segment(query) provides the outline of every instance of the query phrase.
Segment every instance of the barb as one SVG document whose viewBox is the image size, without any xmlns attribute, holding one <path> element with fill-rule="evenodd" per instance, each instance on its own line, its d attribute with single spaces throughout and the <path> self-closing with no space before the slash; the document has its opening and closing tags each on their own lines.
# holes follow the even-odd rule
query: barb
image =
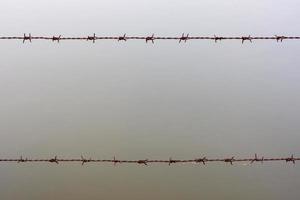
<svg viewBox="0 0 300 200">
<path fill-rule="evenodd" d="M 245 36 L 241 37 L 242 41 L 242 45 L 244 42 L 244 41 L 249 40 L 252 44 L 252 38 L 249 34 L 249 36 Z"/>
<path fill-rule="evenodd" d="M 138 164 L 142 164 L 147 165 L 148 161 L 148 159 L 144 159 L 146 160 L 138 160 L 137 162 Z"/>
<path fill-rule="evenodd" d="M 291 163 L 295 164 L 295 160 L 296 161 L 293 155 L 292 154 L 290 158 L 286 158 L 286 162 L 293 162 Z"/>
<path fill-rule="evenodd" d="M 126 34 L 122 35 L 124 36 L 119 36 L 118 39 L 118 41 L 123 41 L 121 40 L 126 41 L 127 41 Z M 99 39 L 99 38 L 98 37 L 98 39 Z"/>
<path fill-rule="evenodd" d="M 207 161 L 206 157 L 202 158 L 201 160 L 201 158 L 199 159 L 195 159 L 195 162 L 198 163 L 203 163 L 203 165 L 205 165 Z"/>
<path fill-rule="evenodd" d="M 17 160 L 18 163 L 23 162 L 27 162 L 28 160 L 26 157 L 24 160 L 22 156 L 19 157 L 21 158 Z"/>
<path fill-rule="evenodd" d="M 282 39 L 287 39 L 287 37 L 283 36 L 279 36 L 275 35 L 275 37 L 277 41 L 278 43 L 278 41 L 282 42 L 284 40 Z"/>
<path fill-rule="evenodd" d="M 61 35 L 57 36 L 59 37 L 53 36 L 52 39 L 53 42 L 56 41 L 59 43 L 59 42 L 61 39 Z"/>
<path fill-rule="evenodd" d="M 113 161 L 115 167 L 117 163 L 121 163 L 123 161 L 119 160 L 116 160 L 115 155 Z M 99 160 L 98 162 L 100 162 Z M 109 162 L 109 161 L 108 160 L 108 162 Z"/>
<path fill-rule="evenodd" d="M 84 165 L 84 163 L 91 162 L 92 161 L 91 157 L 90 159 L 85 159 L 82 155 L 81 157 L 82 165 Z"/>
<path fill-rule="evenodd" d="M 57 157 L 56 155 L 54 158 L 49 159 L 50 164 L 51 163 L 54 163 L 59 164 Z"/>
<path fill-rule="evenodd" d="M 267 36 L 249 36 L 251 35 L 245 36 L 215 36 L 217 35 L 211 36 L 191 36 L 188 34 L 183 33 L 180 37 L 172 37 L 168 36 L 162 37 L 157 36 L 155 37 L 153 33 L 151 36 L 126 36 L 126 33 L 122 36 L 96 36 L 95 32 L 92 36 L 80 37 L 62 37 L 61 35 L 57 36 L 47 37 L 49 36 L 32 36 L 30 32 L 27 36 L 24 32 L 24 36 L 0 36 L 0 40 L 22 40 L 24 44 L 26 40 L 27 41 L 31 42 L 34 40 L 50 40 L 58 42 L 62 40 L 72 40 L 93 41 L 94 44 L 96 40 L 114 40 L 118 41 L 137 40 L 144 40 L 147 44 L 150 40 L 154 45 L 154 40 L 176 40 L 180 43 L 182 42 L 186 43 L 188 39 L 189 40 L 211 40 L 215 42 L 225 40 L 241 40 L 243 45 L 245 41 L 249 41 L 251 44 L 255 40 L 274 40 L 278 42 L 283 42 L 283 40 L 300 40 L 300 36 L 285 36 L 281 35 Z"/>
<path fill-rule="evenodd" d="M 153 42 L 151 43 L 154 44 L 154 39 L 155 41 L 154 34 L 151 35 L 153 36 L 150 36 L 146 37 L 145 41 L 146 39 L 146 43 L 148 43 L 148 41 L 149 41 Z"/>
<path fill-rule="evenodd" d="M 68 162 L 74 162 L 81 163 L 81 165 L 92 162 L 97 163 L 111 163 L 115 166 L 118 164 L 127 163 L 131 163 L 141 165 L 148 166 L 148 164 L 163 163 L 167 164 L 170 166 L 174 164 L 183 163 L 198 164 L 202 163 L 204 166 L 208 163 L 217 162 L 222 163 L 228 163 L 231 165 L 238 162 L 250 162 L 251 165 L 255 162 L 268 162 L 283 161 L 286 163 L 291 163 L 296 164 L 296 161 L 300 161 L 300 157 L 294 157 L 293 153 L 290 157 L 283 157 L 263 158 L 265 157 L 259 158 L 256 153 L 254 158 L 235 158 L 234 156 L 230 157 L 222 158 L 207 158 L 207 157 L 192 159 L 172 159 L 172 157 L 166 160 L 153 160 L 149 159 L 127 160 L 123 160 L 117 159 L 114 155 L 113 159 L 93 159 L 91 158 L 87 159 L 82 156 L 79 158 L 75 158 L 63 159 L 56 156 L 54 158 L 44 159 L 34 159 L 19 157 L 21 158 L 0 158 L 1 163 L 5 162 L 26 163 L 30 162 L 34 163 L 43 162 L 54 163 L 58 164 Z"/>
<path fill-rule="evenodd" d="M 219 39 L 220 41 L 226 38 L 224 37 L 218 37 L 215 35 L 214 34 L 214 39 L 216 44 Z"/>
<path fill-rule="evenodd" d="M 29 40 L 31 43 L 32 39 L 31 33 L 29 33 L 29 36 L 26 36 L 25 32 L 23 38 L 23 42 L 24 44 L 26 40 Z"/>
<path fill-rule="evenodd" d="M 93 36 L 89 36 L 87 37 L 87 41 L 92 40 L 94 44 L 96 42 L 94 41 L 98 38 L 96 38 L 96 34 L 94 32 Z"/>
<path fill-rule="evenodd" d="M 228 163 L 229 162 L 232 166 L 234 161 L 235 161 L 234 157 L 230 157 L 232 158 L 226 158 L 225 157 L 224 162 Z"/>
<path fill-rule="evenodd" d="M 252 163 L 261 161 L 262 165 L 263 164 L 264 158 L 263 156 L 260 160 L 257 155 L 256 153 L 254 159 L 251 160 L 250 164 L 252 164 Z"/>
<path fill-rule="evenodd" d="M 180 161 L 181 160 L 174 160 L 170 157 L 168 162 L 169 166 L 174 163 L 176 163 Z"/>
<path fill-rule="evenodd" d="M 186 43 L 189 38 L 189 34 L 188 34 L 185 36 L 184 32 L 181 37 L 179 38 L 179 42 L 180 44 L 182 40 L 183 41 Z"/>
</svg>

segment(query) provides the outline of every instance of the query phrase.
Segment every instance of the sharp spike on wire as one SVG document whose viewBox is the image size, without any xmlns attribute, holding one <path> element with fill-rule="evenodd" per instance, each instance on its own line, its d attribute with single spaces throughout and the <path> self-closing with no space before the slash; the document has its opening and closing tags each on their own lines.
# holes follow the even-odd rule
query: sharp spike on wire
<svg viewBox="0 0 300 200">
<path fill-rule="evenodd" d="M 49 159 L 50 164 L 51 163 L 54 163 L 59 164 L 57 157 L 56 155 L 54 158 Z"/>
<path fill-rule="evenodd" d="M 243 36 L 241 37 L 242 41 L 242 45 L 244 42 L 244 41 L 249 40 L 252 44 L 252 38 L 249 34 L 249 36 Z"/>
<path fill-rule="evenodd" d="M 281 42 L 288 37 L 275 35 L 275 38 L 278 43 L 280 41 Z"/>
<path fill-rule="evenodd" d="M 207 160 L 206 157 L 202 157 L 204 158 L 195 159 L 195 162 L 198 163 L 203 163 L 203 165 L 205 165 Z"/>
<path fill-rule="evenodd" d="M 253 164 L 255 162 L 259 161 L 257 154 L 255 152 L 255 156 L 254 159 L 252 159 L 250 163 Z"/>
<path fill-rule="evenodd" d="M 150 41 L 153 43 L 151 44 L 154 44 L 154 40 L 155 40 L 154 34 L 151 35 L 153 36 L 147 36 L 145 40 L 146 40 L 146 42 L 147 44 L 149 40 Z"/>
<path fill-rule="evenodd" d="M 20 163 L 23 162 L 27 162 L 28 160 L 26 157 L 24 160 L 22 156 L 20 156 L 20 159 L 16 162 Z"/>
<path fill-rule="evenodd" d="M 118 41 L 124 40 L 122 41 L 127 41 L 126 34 L 122 35 L 124 36 L 120 36 L 118 37 Z"/>
<path fill-rule="evenodd" d="M 146 160 L 138 160 L 137 162 L 138 164 L 142 164 L 147 166 L 148 160 L 149 159 L 144 159 Z"/>
<path fill-rule="evenodd" d="M 183 41 L 186 43 L 189 38 L 189 34 L 188 34 L 185 36 L 184 32 L 181 37 L 179 38 L 179 42 L 180 44 L 182 40 Z"/>
<path fill-rule="evenodd" d="M 53 42 L 56 41 L 59 43 L 61 39 L 61 35 L 60 34 L 57 38 L 57 36 L 53 36 L 52 39 Z"/>
<path fill-rule="evenodd" d="M 235 161 L 234 157 L 230 157 L 232 158 L 226 158 L 225 157 L 224 162 L 230 163 L 232 166 L 234 161 Z"/>
<path fill-rule="evenodd" d="M 292 153 L 291 157 L 285 159 L 287 163 L 289 162 L 293 162 L 291 163 L 295 164 L 295 159 L 293 154 Z"/>
<path fill-rule="evenodd" d="M 91 158 L 89 159 L 85 159 L 81 154 L 81 159 L 82 165 L 83 165 L 88 162 L 91 162 L 92 159 Z"/>
<path fill-rule="evenodd" d="M 170 157 L 169 160 L 168 165 L 169 163 L 169 167 L 171 164 L 178 162 L 177 161 L 172 159 L 172 157 Z"/>
<path fill-rule="evenodd" d="M 25 32 L 23 38 L 23 42 L 24 44 L 26 40 L 29 40 L 31 44 L 32 41 L 32 37 L 30 32 L 28 36 L 26 36 Z"/>
<path fill-rule="evenodd" d="M 219 39 L 220 41 L 224 39 L 224 37 L 219 37 L 215 35 L 214 36 L 214 40 L 216 44 Z"/>
<path fill-rule="evenodd" d="M 121 160 L 116 160 L 115 156 L 114 155 L 114 159 L 113 162 L 115 167 L 117 163 L 121 163 Z"/>
<path fill-rule="evenodd" d="M 94 32 L 93 36 L 89 36 L 87 37 L 87 41 L 92 40 L 94 44 L 96 39 L 96 34 Z"/>
</svg>

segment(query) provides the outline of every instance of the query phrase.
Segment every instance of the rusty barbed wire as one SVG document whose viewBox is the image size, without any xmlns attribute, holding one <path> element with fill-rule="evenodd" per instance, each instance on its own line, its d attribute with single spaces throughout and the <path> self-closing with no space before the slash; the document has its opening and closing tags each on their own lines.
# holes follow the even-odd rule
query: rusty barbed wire
<svg viewBox="0 0 300 200">
<path fill-rule="evenodd" d="M 246 41 L 251 42 L 255 40 L 275 40 L 278 42 L 283 42 L 283 40 L 300 40 L 300 36 L 285 36 L 281 35 L 267 36 L 250 36 L 252 35 L 232 37 L 232 36 L 227 37 L 223 36 L 215 36 L 217 35 L 211 36 L 191 36 L 188 34 L 182 33 L 182 35 L 177 37 L 166 37 L 156 36 L 153 34 L 150 36 L 128 36 L 125 34 L 121 36 L 96 36 L 95 32 L 92 36 L 80 37 L 63 37 L 62 35 L 56 36 L 32 36 L 30 32 L 28 35 L 24 33 L 23 36 L 0 36 L 0 40 L 22 40 L 24 44 L 27 41 L 31 42 L 34 40 L 44 40 L 57 41 L 58 43 L 63 40 L 76 40 L 91 41 L 94 43 L 98 40 L 114 40 L 119 41 L 138 40 L 144 40 L 147 44 L 149 40 L 153 45 L 155 40 L 178 40 L 180 44 L 182 42 L 186 43 L 189 40 L 211 40 L 215 42 L 225 40 L 241 40 L 242 44 Z"/>
<path fill-rule="evenodd" d="M 232 165 L 237 162 L 242 162 L 252 164 L 256 162 L 264 163 L 265 162 L 284 161 L 286 163 L 291 163 L 296 164 L 296 161 L 300 161 L 300 157 L 294 157 L 294 155 L 287 157 L 279 157 L 267 158 L 263 157 L 259 158 L 255 153 L 254 157 L 246 158 L 235 158 L 234 156 L 222 158 L 209 158 L 205 157 L 193 159 L 173 159 L 171 156 L 169 159 L 161 160 L 142 159 L 136 160 L 126 160 L 116 159 L 115 155 L 112 159 L 94 159 L 90 158 L 88 159 L 82 156 L 79 158 L 69 158 L 67 159 L 63 158 L 59 158 L 56 156 L 51 158 L 45 159 L 39 159 L 23 158 L 23 155 L 19 158 L 0 158 L 0 162 L 14 162 L 19 163 L 32 162 L 36 163 L 43 162 L 58 164 L 66 162 L 77 162 L 83 165 L 86 163 L 111 163 L 114 165 L 125 163 L 129 164 L 130 163 L 142 165 L 146 165 L 156 163 L 164 163 L 170 165 L 178 163 L 190 163 L 201 164 L 205 165 L 208 163 L 215 162 L 228 163 Z"/>
</svg>

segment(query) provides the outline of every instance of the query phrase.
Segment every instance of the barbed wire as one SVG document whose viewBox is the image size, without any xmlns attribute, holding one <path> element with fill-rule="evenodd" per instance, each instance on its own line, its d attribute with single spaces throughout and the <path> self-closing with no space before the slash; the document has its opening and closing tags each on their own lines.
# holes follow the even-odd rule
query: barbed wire
<svg viewBox="0 0 300 200">
<path fill-rule="evenodd" d="M 300 36 L 288 36 L 278 35 L 263 37 L 265 36 L 251 36 L 251 35 L 235 37 L 217 36 L 216 35 L 212 36 L 191 36 L 188 34 L 183 33 L 180 37 L 157 37 L 153 34 L 150 36 L 126 36 L 126 34 L 119 36 L 96 36 L 95 32 L 92 36 L 80 37 L 62 37 L 62 35 L 47 37 L 49 36 L 32 36 L 30 32 L 28 35 L 24 33 L 24 36 L 0 36 L 0 40 L 22 40 L 24 44 L 26 40 L 27 41 L 31 42 L 34 40 L 49 40 L 55 42 L 59 42 L 63 40 L 80 40 L 91 41 L 94 43 L 98 40 L 114 40 L 118 41 L 137 40 L 144 40 L 146 43 L 151 42 L 153 45 L 155 40 L 175 40 L 179 41 L 179 43 L 183 42 L 185 43 L 189 40 L 211 40 L 215 42 L 226 40 L 240 40 L 243 44 L 246 40 L 252 43 L 253 40 L 275 40 L 278 42 L 283 42 L 283 40 L 300 40 Z"/>
<path fill-rule="evenodd" d="M 19 157 L 21 158 L 4 158 L 6 159 L 0 158 L 0 162 L 9 162 L 22 163 L 29 162 L 38 163 L 42 162 L 60 164 L 58 163 L 73 162 L 77 162 L 83 165 L 86 163 L 111 163 L 115 165 L 125 163 L 129 164 L 130 163 L 144 165 L 152 164 L 157 163 L 164 163 L 170 165 L 178 163 L 194 163 L 206 165 L 208 163 L 215 162 L 228 163 L 232 165 L 237 162 L 248 162 L 250 165 L 256 162 L 265 163 L 263 162 L 285 161 L 285 163 L 291 163 L 296 164 L 296 161 L 300 161 L 300 157 L 295 157 L 292 155 L 289 157 L 277 157 L 269 158 L 259 157 L 255 153 L 254 157 L 248 158 L 235 158 L 234 156 L 230 157 L 222 158 L 209 158 L 205 157 L 193 159 L 172 159 L 172 157 L 166 160 L 153 160 L 149 159 L 129 160 L 125 160 L 117 159 L 114 156 L 113 159 L 94 159 L 90 158 L 88 159 L 82 156 L 79 158 L 70 158 L 66 159 L 55 157 L 47 159 L 34 159 Z"/>
</svg>

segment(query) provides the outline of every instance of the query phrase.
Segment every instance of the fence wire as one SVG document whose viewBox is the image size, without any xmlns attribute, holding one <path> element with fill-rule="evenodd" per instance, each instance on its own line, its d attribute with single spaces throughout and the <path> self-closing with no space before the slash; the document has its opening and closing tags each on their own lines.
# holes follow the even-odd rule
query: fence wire
<svg viewBox="0 0 300 200">
<path fill-rule="evenodd" d="M 281 35 L 267 36 L 253 36 L 249 35 L 245 36 L 228 36 L 230 37 L 224 36 L 191 36 L 188 34 L 183 33 L 181 36 L 175 37 L 164 37 L 156 36 L 153 34 L 149 36 L 128 36 L 125 34 L 121 36 L 96 36 L 95 32 L 92 36 L 78 37 L 63 37 L 62 35 L 54 36 L 48 37 L 50 36 L 32 36 L 31 33 L 27 34 L 22 35 L 24 36 L 0 36 L 0 40 L 22 40 L 24 44 L 26 40 L 27 41 L 31 42 L 34 40 L 49 40 L 54 42 L 58 42 L 65 40 L 75 40 L 92 41 L 94 44 L 98 40 L 114 40 L 118 41 L 139 40 L 143 40 L 147 43 L 149 42 L 154 44 L 154 41 L 159 40 L 176 40 L 180 43 L 182 42 L 186 43 L 189 40 L 210 40 L 216 42 L 224 40 L 239 40 L 243 43 L 247 41 L 251 42 L 255 40 L 274 40 L 278 42 L 282 42 L 285 40 L 299 40 L 300 36 L 285 36 Z"/>
<path fill-rule="evenodd" d="M 196 163 L 205 165 L 212 162 L 227 163 L 232 165 L 237 162 L 247 162 L 251 164 L 257 162 L 263 163 L 268 162 L 283 161 L 286 163 L 291 163 L 295 164 L 300 158 L 292 155 L 289 157 L 276 157 L 270 158 L 258 157 L 256 153 L 255 156 L 251 158 L 235 158 L 234 156 L 226 158 L 209 158 L 205 157 L 193 159 L 173 159 L 171 158 L 163 160 L 139 159 L 141 160 L 128 160 L 116 159 L 116 156 L 112 159 L 94 159 L 90 158 L 88 159 L 82 156 L 79 158 L 59 158 L 56 156 L 52 158 L 44 159 L 39 159 L 23 158 L 22 156 L 19 158 L 0 158 L 0 163 L 6 162 L 23 163 L 27 162 L 36 163 L 57 163 L 55 164 L 70 162 L 77 162 L 83 165 L 86 163 L 111 163 L 115 165 L 118 164 L 130 164 L 128 163 L 143 165 L 153 164 L 158 163 L 162 163 L 170 165 L 174 164 L 187 163 Z M 282 42 L 285 40 L 300 40 L 300 36 L 290 36 L 276 35 L 267 37 L 259 36 L 245 36 L 235 37 L 217 36 L 215 35 L 211 37 L 207 36 L 192 36 L 183 33 L 180 37 L 157 37 L 153 34 L 150 36 L 126 36 L 126 34 L 119 36 L 96 36 L 95 32 L 92 36 L 80 37 L 62 37 L 61 35 L 48 37 L 46 36 L 33 36 L 29 33 L 28 35 L 24 34 L 23 36 L 1 36 L 0 40 L 20 40 L 24 43 L 27 41 L 31 42 L 34 40 L 49 40 L 54 42 L 58 42 L 65 40 L 76 40 L 91 41 L 94 43 L 98 40 L 114 40 L 118 41 L 139 40 L 143 40 L 147 43 L 150 42 L 154 44 L 154 40 L 176 40 L 180 43 L 182 42 L 186 43 L 188 40 L 210 40 L 216 42 L 224 40 L 239 40 L 243 43 L 246 41 L 252 42 L 254 40 L 274 40 L 278 42 Z"/>
<path fill-rule="evenodd" d="M 1 163 L 5 162 L 10 163 L 10 162 L 17 163 L 24 163 L 28 162 L 33 163 L 53 163 L 57 164 L 62 163 L 80 163 L 83 165 L 86 163 L 110 163 L 115 165 L 120 164 L 134 164 L 145 165 L 158 163 L 171 165 L 174 164 L 193 163 L 207 165 L 205 164 L 215 162 L 224 163 L 228 163 L 232 165 L 238 162 L 242 162 L 252 164 L 256 162 L 264 163 L 265 162 L 270 162 L 283 161 L 286 163 L 291 163 L 296 164 L 296 161 L 300 161 L 300 157 L 295 157 L 292 155 L 289 157 L 273 157 L 271 158 L 259 157 L 255 153 L 254 157 L 246 158 L 235 158 L 234 156 L 223 158 L 209 158 L 205 157 L 193 159 L 174 159 L 170 157 L 169 159 L 159 160 L 144 159 L 134 160 L 124 160 L 113 157 L 113 159 L 98 159 L 86 158 L 82 156 L 79 158 L 59 158 L 56 156 L 52 158 L 42 159 L 37 159 L 25 158 L 21 156 L 20 158 L 1 158 L 0 161 Z"/>
</svg>

